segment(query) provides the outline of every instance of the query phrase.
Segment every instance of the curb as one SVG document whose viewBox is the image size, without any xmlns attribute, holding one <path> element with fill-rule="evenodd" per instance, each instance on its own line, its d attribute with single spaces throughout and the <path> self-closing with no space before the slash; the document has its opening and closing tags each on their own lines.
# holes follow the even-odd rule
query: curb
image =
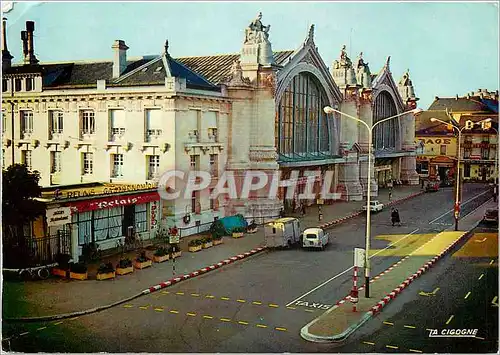
<svg viewBox="0 0 500 355">
<path fill-rule="evenodd" d="M 300 334 L 306 340 L 319 343 L 339 343 L 345 341 L 349 335 L 350 335 L 367 321 L 371 318 L 380 313 L 383 308 L 406 288 L 416 279 L 431 268 L 434 264 L 444 256 L 454 247 L 466 237 L 471 235 L 472 231 L 475 227 L 473 227 L 468 231 L 463 233 L 459 238 L 449 245 L 439 254 L 426 263 L 415 273 L 410 276 L 397 287 L 389 293 L 366 313 L 362 317 L 358 322 L 352 325 L 342 333 L 331 336 L 317 336 L 308 332 L 309 327 L 317 318 L 302 328 Z M 410 256 L 407 256 L 383 272 L 370 280 L 372 282 L 379 278 L 383 274 L 388 272 L 394 268 L 398 264 Z M 350 296 L 346 296 L 341 300 L 337 302 L 335 306 L 331 308 L 332 311 L 347 300 Z M 363 285 L 360 290 L 364 288 Z"/>
<path fill-rule="evenodd" d="M 40 322 L 57 320 L 76 317 L 79 316 L 86 315 L 108 309 L 126 302 L 128 302 L 134 299 L 173 285 L 185 280 L 208 273 L 209 272 L 220 268 L 224 266 L 246 258 L 256 254 L 266 249 L 266 247 L 258 247 L 248 252 L 243 253 L 224 260 L 220 262 L 181 276 L 173 278 L 167 281 L 148 288 L 139 293 L 125 299 L 120 300 L 108 305 L 100 306 L 81 311 L 56 315 L 35 317 L 17 318 L 3 318 L 4 321 L 9 322 Z"/>
<path fill-rule="evenodd" d="M 335 220 L 323 224 L 316 227 L 319 228 L 324 229 L 329 227 L 343 222 L 347 220 L 358 216 L 365 213 L 363 212 L 365 211 L 359 211 Z M 392 201 L 386 204 L 385 203 L 383 208 L 388 207 L 407 200 L 421 195 L 425 193 L 426 192 L 421 191 L 420 192 L 414 193 L 405 197 L 401 199 Z"/>
</svg>

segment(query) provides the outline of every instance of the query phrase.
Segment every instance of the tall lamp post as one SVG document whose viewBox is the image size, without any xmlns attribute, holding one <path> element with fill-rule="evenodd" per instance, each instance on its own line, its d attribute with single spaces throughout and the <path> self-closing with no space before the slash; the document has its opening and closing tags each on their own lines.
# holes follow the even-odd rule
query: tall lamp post
<svg viewBox="0 0 500 355">
<path fill-rule="evenodd" d="M 398 117 L 411 113 L 416 114 L 422 112 L 422 109 L 416 109 L 398 114 L 381 120 L 372 125 L 370 125 L 358 118 L 342 112 L 327 105 L 324 109 L 325 114 L 330 114 L 337 113 L 346 117 L 354 120 L 362 124 L 367 128 L 369 133 L 368 140 L 368 165 L 367 202 L 367 212 L 365 250 L 365 297 L 369 299 L 370 271 L 370 262 L 369 258 L 370 240 L 370 236 L 371 212 L 370 208 L 371 198 L 371 178 L 372 144 L 373 130 L 377 125 Z"/>
<path fill-rule="evenodd" d="M 453 122 L 455 122 L 448 112 L 449 111 L 445 111 L 450 118 L 450 122 L 446 122 L 442 120 L 435 118 L 430 118 L 430 122 L 439 122 L 448 126 L 450 126 L 458 132 L 457 157 L 457 174 L 456 183 L 455 206 L 454 210 L 455 226 L 455 231 L 458 231 L 458 226 L 460 214 L 460 201 L 459 197 L 460 185 L 460 161 L 461 153 L 460 155 L 462 130 L 468 130 L 473 129 L 474 125 L 482 123 L 491 121 L 491 118 L 486 119 L 478 122 L 467 121 L 465 126 L 461 127 L 457 127 Z"/>
</svg>

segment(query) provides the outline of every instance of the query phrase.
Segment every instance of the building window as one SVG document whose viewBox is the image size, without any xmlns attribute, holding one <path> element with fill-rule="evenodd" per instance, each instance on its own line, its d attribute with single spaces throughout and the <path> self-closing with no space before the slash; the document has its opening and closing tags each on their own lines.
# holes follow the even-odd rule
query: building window
<svg viewBox="0 0 500 355">
<path fill-rule="evenodd" d="M 82 175 L 89 175 L 93 174 L 93 153 L 82 153 Z"/>
<path fill-rule="evenodd" d="M 90 212 L 90 217 L 87 221 L 89 228 L 84 228 L 88 236 L 87 238 L 87 242 L 94 241 L 99 241 L 119 237 L 122 235 L 122 229 L 123 207 L 115 207 L 113 208 L 103 209 Z M 83 222 L 80 216 L 84 215 L 88 212 L 83 213 L 79 213 L 78 225 L 80 230 L 80 223 Z M 86 238 L 79 238 L 79 244 L 82 240 Z M 90 228 L 93 223 L 93 229 Z M 91 234 L 93 238 L 90 238 Z"/>
<path fill-rule="evenodd" d="M 2 148 L 2 170 L 5 169 L 5 149 Z"/>
<path fill-rule="evenodd" d="M 216 196 L 212 197 L 213 191 L 214 193 L 214 188 L 209 189 L 210 209 L 215 211 L 218 210 L 218 196 Z"/>
<path fill-rule="evenodd" d="M 32 168 L 32 152 L 28 150 L 23 150 L 25 151 L 22 151 L 21 159 L 22 163 L 23 164 L 27 166 L 28 170 L 31 170 Z"/>
<path fill-rule="evenodd" d="M 21 79 L 18 78 L 14 80 L 15 87 L 15 91 L 21 91 L 22 89 L 22 83 Z"/>
<path fill-rule="evenodd" d="M 24 139 L 29 138 L 29 135 L 33 133 L 33 112 L 31 111 L 21 111 L 21 138 Z"/>
<path fill-rule="evenodd" d="M 464 177 L 470 177 L 471 167 L 472 166 L 468 163 L 467 162 L 464 166 Z"/>
<path fill-rule="evenodd" d="M 160 163 L 160 157 L 157 155 L 151 155 L 147 158 L 149 159 L 148 170 L 148 175 L 147 179 L 150 180 L 154 179 L 154 178 L 158 177 L 159 173 Z"/>
<path fill-rule="evenodd" d="M 34 78 L 26 78 L 25 81 L 26 91 L 32 91 L 34 88 Z"/>
<path fill-rule="evenodd" d="M 216 154 L 210 154 L 210 173 L 212 177 L 217 177 L 218 175 L 218 155 Z"/>
<path fill-rule="evenodd" d="M 50 152 L 51 156 L 51 173 L 57 173 L 61 171 L 61 152 L 57 151 L 52 151 L 54 152 Z"/>
<path fill-rule="evenodd" d="M 111 176 L 115 178 L 118 177 L 122 177 L 123 175 L 123 162 L 124 164 L 123 154 L 113 154 L 111 155 L 112 163 L 112 172 Z"/>
<path fill-rule="evenodd" d="M 115 141 L 117 139 L 121 138 L 124 134 L 126 130 L 125 127 L 126 127 L 125 116 L 125 110 L 111 110 L 109 111 L 110 115 L 110 125 L 111 141 Z"/>
<path fill-rule="evenodd" d="M 147 204 L 138 204 L 140 205 L 135 205 L 135 231 L 139 233 L 144 232 L 146 232 L 148 228 L 147 223 Z"/>
<path fill-rule="evenodd" d="M 218 140 L 218 132 L 217 128 L 209 128 L 208 131 L 208 138 L 212 141 L 217 142 Z"/>
<path fill-rule="evenodd" d="M 199 163 L 199 156 L 197 155 L 191 155 L 190 158 L 190 170 L 194 171 L 198 171 Z"/>
<path fill-rule="evenodd" d="M 162 132 L 162 124 L 161 120 L 162 112 L 160 109 L 147 109 L 145 113 L 146 113 L 146 141 L 149 142 L 161 136 Z"/>
<path fill-rule="evenodd" d="M 428 174 L 428 171 L 429 163 L 425 161 L 420 161 L 422 162 L 417 162 L 416 166 L 416 170 L 418 174 Z"/>
<path fill-rule="evenodd" d="M 50 122 L 49 120 L 51 137 L 52 137 L 53 134 L 59 134 L 63 133 L 63 112 L 61 111 L 50 111 L 49 116 L 50 114 Z"/>
<path fill-rule="evenodd" d="M 193 213 L 197 213 L 197 214 L 201 213 L 201 207 L 199 199 L 200 199 L 200 191 L 193 191 L 191 197 L 191 212 Z"/>
<path fill-rule="evenodd" d="M 464 147 L 464 157 L 465 159 L 469 159 L 471 155 L 472 150 L 473 149 Z"/>
<path fill-rule="evenodd" d="M 487 147 L 482 147 L 481 150 L 481 158 L 484 160 L 488 160 L 489 158 L 490 153 L 489 148 L 489 147 L 485 146 Z"/>
<path fill-rule="evenodd" d="M 447 146 L 445 145 L 441 145 L 440 148 L 440 154 L 442 155 L 446 155 L 446 150 Z"/>
<path fill-rule="evenodd" d="M 81 111 L 81 132 L 83 135 L 87 135 L 94 134 L 95 130 L 95 122 L 94 111 L 90 110 L 85 110 Z"/>
<path fill-rule="evenodd" d="M 373 129 L 373 144 L 376 150 L 383 149 L 388 149 L 392 150 L 396 148 L 398 132 L 398 119 L 394 118 L 378 125 Z M 376 97 L 373 109 L 373 124 L 381 120 L 398 114 L 394 101 L 389 93 L 385 91 L 383 91 Z"/>
<path fill-rule="evenodd" d="M 6 92 L 8 88 L 8 83 L 7 79 L 2 79 L 2 92 Z"/>
</svg>

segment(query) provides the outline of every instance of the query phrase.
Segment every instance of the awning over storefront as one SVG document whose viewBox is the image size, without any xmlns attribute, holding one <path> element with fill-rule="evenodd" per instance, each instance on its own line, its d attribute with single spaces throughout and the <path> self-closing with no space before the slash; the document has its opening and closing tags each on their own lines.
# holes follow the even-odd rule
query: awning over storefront
<svg viewBox="0 0 500 355">
<path fill-rule="evenodd" d="M 78 213 L 97 210 L 122 206 L 143 204 L 148 202 L 157 201 L 161 199 L 157 191 L 153 191 L 151 192 L 146 192 L 134 194 L 118 196 L 112 196 L 103 198 L 95 199 L 89 199 L 82 201 L 68 202 L 67 205 L 71 207 L 72 213 Z"/>
</svg>

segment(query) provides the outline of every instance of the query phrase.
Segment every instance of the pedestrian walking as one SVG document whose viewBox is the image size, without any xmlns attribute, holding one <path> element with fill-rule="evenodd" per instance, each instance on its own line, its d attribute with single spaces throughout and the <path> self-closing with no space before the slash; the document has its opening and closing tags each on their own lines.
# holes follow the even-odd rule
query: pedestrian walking
<svg viewBox="0 0 500 355">
<path fill-rule="evenodd" d="M 421 179 L 421 188 L 423 191 L 424 187 L 424 181 L 425 180 Z"/>
<path fill-rule="evenodd" d="M 389 191 L 389 201 L 393 200 L 392 199 L 392 188 L 390 188 Z"/>
<path fill-rule="evenodd" d="M 306 207 L 304 202 L 302 205 L 302 216 L 305 216 L 306 212 Z"/>
</svg>

